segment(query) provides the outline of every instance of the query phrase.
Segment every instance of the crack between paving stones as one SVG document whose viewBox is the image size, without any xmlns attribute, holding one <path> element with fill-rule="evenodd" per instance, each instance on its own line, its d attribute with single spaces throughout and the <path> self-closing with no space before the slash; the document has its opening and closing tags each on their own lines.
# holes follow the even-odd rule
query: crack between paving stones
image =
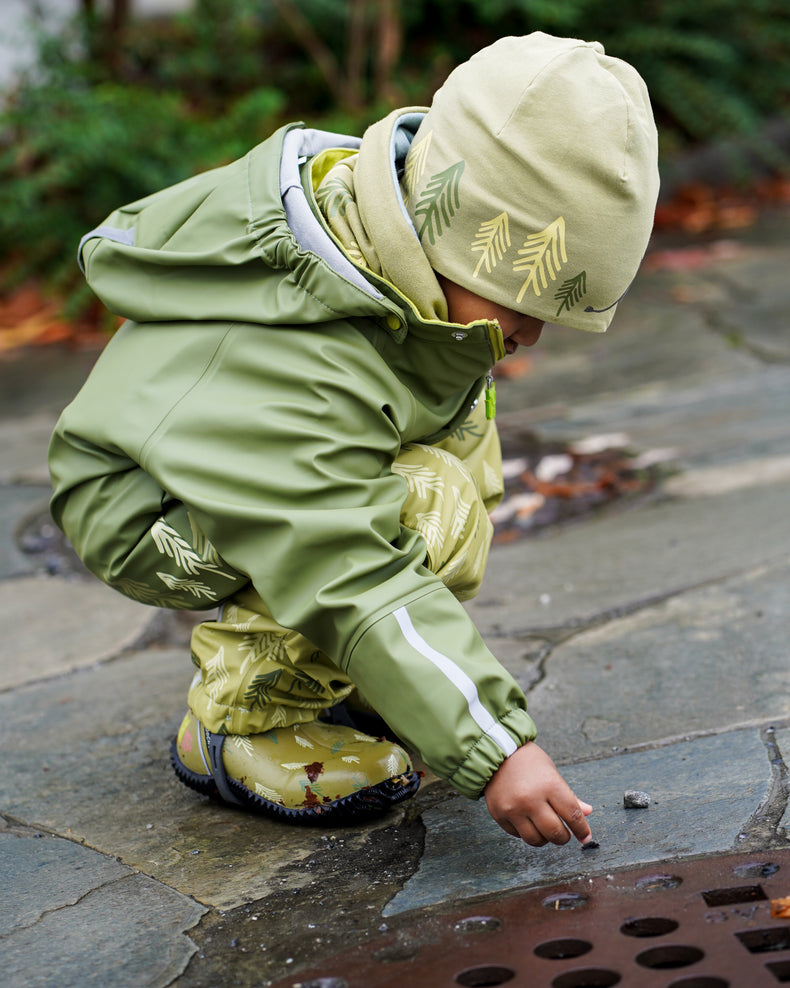
<svg viewBox="0 0 790 988">
<path fill-rule="evenodd" d="M 509 637 L 521 642 L 544 640 L 545 645 L 539 652 L 534 664 L 537 674 L 526 692 L 530 691 L 540 684 L 546 677 L 548 660 L 556 648 L 593 629 L 602 627 L 610 622 L 633 615 L 688 593 L 724 583 L 732 579 L 764 568 L 765 563 L 758 566 L 751 565 L 747 568 L 734 570 L 711 579 L 707 579 L 616 606 L 585 618 L 572 619 L 567 624 L 532 628 L 526 631 L 512 633 Z M 495 639 L 492 634 L 491 641 L 495 653 Z"/>
<path fill-rule="evenodd" d="M 789 842 L 787 836 L 780 832 L 781 821 L 786 811 L 790 792 L 790 774 L 775 737 L 776 729 L 773 725 L 761 729 L 761 737 L 768 756 L 771 772 L 771 781 L 768 793 L 752 815 L 741 828 L 734 844 L 735 850 L 746 851 L 760 851 L 769 848 L 786 848 Z"/>
<path fill-rule="evenodd" d="M 0 934 L 0 942 L 22 931 L 32 929 L 48 917 L 77 906 L 94 893 L 110 887 L 135 875 L 134 870 L 129 873 L 106 881 L 92 887 L 72 901 L 45 910 L 38 915 L 32 922 L 25 924 L 18 923 L 6 933 Z"/>
</svg>

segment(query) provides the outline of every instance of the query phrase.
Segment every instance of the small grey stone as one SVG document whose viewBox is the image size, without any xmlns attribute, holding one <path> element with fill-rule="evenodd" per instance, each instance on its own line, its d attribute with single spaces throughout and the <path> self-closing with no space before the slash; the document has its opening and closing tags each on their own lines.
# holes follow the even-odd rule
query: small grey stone
<svg viewBox="0 0 790 988">
<path fill-rule="evenodd" d="M 623 797 L 623 802 L 624 808 L 647 809 L 650 803 L 650 796 L 647 792 L 636 790 L 625 790 Z"/>
</svg>

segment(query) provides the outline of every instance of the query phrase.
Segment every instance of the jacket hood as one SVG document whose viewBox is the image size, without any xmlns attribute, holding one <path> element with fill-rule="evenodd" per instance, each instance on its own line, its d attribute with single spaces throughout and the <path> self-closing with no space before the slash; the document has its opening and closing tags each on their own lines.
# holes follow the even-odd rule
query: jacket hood
<svg viewBox="0 0 790 988">
<path fill-rule="evenodd" d="M 300 180 L 300 165 L 326 148 L 358 149 L 360 139 L 305 128 L 297 124 L 282 128 L 237 161 L 186 180 L 115 211 L 101 225 L 84 236 L 79 247 L 79 262 L 91 287 L 113 313 L 138 322 L 189 320 L 200 321 L 236 321 L 284 325 L 324 322 L 340 317 L 372 316 L 384 319 L 395 307 L 344 255 L 312 212 Z"/>
</svg>

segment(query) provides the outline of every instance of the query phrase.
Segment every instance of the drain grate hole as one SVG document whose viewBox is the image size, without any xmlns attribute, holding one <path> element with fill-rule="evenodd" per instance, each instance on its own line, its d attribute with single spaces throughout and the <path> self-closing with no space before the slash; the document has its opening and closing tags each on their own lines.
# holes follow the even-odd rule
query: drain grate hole
<svg viewBox="0 0 790 988">
<path fill-rule="evenodd" d="M 734 887 L 704 891 L 702 893 L 704 900 L 708 906 L 715 907 L 765 900 L 767 898 L 760 884 L 754 885 Z"/>
<path fill-rule="evenodd" d="M 729 988 L 730 982 L 724 979 L 718 977 L 698 976 L 693 976 L 671 982 L 668 988 Z"/>
<path fill-rule="evenodd" d="M 541 904 L 546 908 L 558 911 L 565 910 L 571 910 L 584 907 L 588 901 L 588 897 L 582 894 L 572 893 L 562 893 L 545 898 Z"/>
<path fill-rule="evenodd" d="M 564 959 L 582 956 L 592 949 L 592 945 L 585 940 L 568 938 L 547 941 L 535 947 L 534 952 L 536 956 L 547 959 Z"/>
<path fill-rule="evenodd" d="M 741 932 L 734 934 L 751 953 L 761 953 L 786 949 L 790 947 L 790 929 L 781 926 L 771 928 Z"/>
<path fill-rule="evenodd" d="M 652 969 L 671 969 L 685 967 L 695 963 L 704 957 L 704 952 L 695 947 L 680 945 L 664 945 L 646 950 L 636 957 L 637 963 L 641 966 Z"/>
<path fill-rule="evenodd" d="M 628 936 L 642 938 L 661 936 L 675 931 L 678 927 L 678 923 L 672 919 L 660 917 L 641 917 L 628 920 L 620 927 L 620 932 Z"/>
<path fill-rule="evenodd" d="M 571 971 L 560 975 L 551 982 L 552 988 L 610 988 L 620 982 L 621 978 L 620 974 L 614 971 L 603 969 L 588 969 Z"/>
<path fill-rule="evenodd" d="M 652 891 L 660 889 L 669 889 L 679 887 L 682 883 L 682 878 L 679 876 L 664 874 L 657 874 L 640 877 L 635 883 L 636 887 L 644 891 Z"/>
<path fill-rule="evenodd" d="M 771 972 L 778 982 L 783 983 L 790 983 L 790 961 L 785 961 L 787 960 L 766 964 L 766 969 Z"/>
<path fill-rule="evenodd" d="M 457 974 L 454 979 L 457 984 L 470 988 L 488 988 L 506 983 L 515 976 L 515 971 L 508 967 L 493 965 L 484 965 L 467 969 Z"/>
</svg>

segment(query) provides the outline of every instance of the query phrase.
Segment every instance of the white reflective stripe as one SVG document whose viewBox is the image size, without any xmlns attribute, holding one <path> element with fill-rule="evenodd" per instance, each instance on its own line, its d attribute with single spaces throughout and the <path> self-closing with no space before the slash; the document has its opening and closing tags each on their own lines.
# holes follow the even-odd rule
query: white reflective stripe
<svg viewBox="0 0 790 988">
<path fill-rule="evenodd" d="M 487 736 L 491 738 L 508 757 L 517 750 L 517 745 L 511 737 L 494 719 L 481 703 L 477 689 L 473 681 L 455 662 L 429 645 L 416 630 L 405 607 L 399 607 L 393 614 L 407 642 L 445 675 L 462 694 L 466 700 L 470 715 Z"/>
</svg>

